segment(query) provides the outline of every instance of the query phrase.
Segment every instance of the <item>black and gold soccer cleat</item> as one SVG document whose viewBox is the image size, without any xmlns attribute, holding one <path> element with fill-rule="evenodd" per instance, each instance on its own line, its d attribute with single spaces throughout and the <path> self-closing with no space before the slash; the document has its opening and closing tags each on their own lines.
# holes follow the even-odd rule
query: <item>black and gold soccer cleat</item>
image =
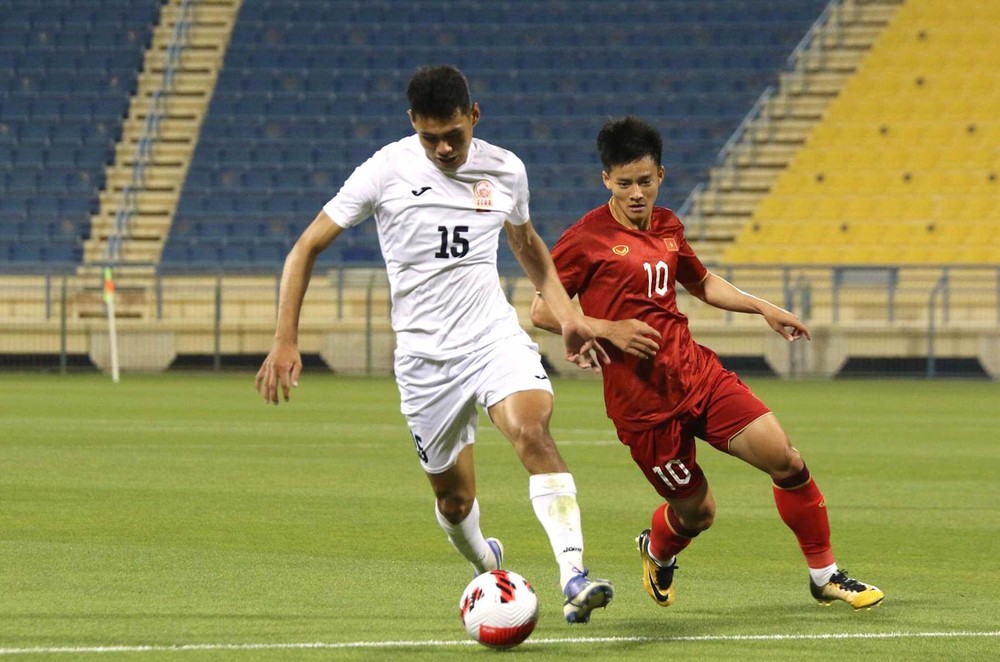
<svg viewBox="0 0 1000 662">
<path fill-rule="evenodd" d="M 828 583 L 819 587 L 810 580 L 810 590 L 813 597 L 823 606 L 828 606 L 835 600 L 841 600 L 851 605 L 855 610 L 871 608 L 879 604 L 884 598 L 884 593 L 877 587 L 863 583 L 848 576 L 846 570 L 840 569 L 833 575 Z"/>
<path fill-rule="evenodd" d="M 675 596 L 673 581 L 674 572 L 677 568 L 676 558 L 667 566 L 661 566 L 649 553 L 650 530 L 646 529 L 640 533 L 636 540 L 641 557 L 643 568 L 643 580 L 646 591 L 653 600 L 660 606 L 667 607 L 673 603 Z"/>
</svg>

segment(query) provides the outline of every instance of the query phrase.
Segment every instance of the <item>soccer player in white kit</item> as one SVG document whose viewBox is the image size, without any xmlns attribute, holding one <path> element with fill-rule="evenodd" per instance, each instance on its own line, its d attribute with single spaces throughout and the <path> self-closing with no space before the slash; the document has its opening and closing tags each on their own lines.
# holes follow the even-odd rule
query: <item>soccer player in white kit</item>
<svg viewBox="0 0 1000 662">
<path fill-rule="evenodd" d="M 303 233 L 285 260 L 274 344 L 256 377 L 256 387 L 269 404 L 289 399 L 289 387 L 296 385 L 302 366 L 297 343 L 299 313 L 317 255 L 345 230 L 374 216 L 390 283 L 392 326 L 396 334 L 395 371 L 403 414 L 436 498 L 436 519 L 454 547 L 481 573 L 501 567 L 503 548 L 497 538 L 485 538 L 480 529 L 473 456 L 478 403 L 512 444 L 529 474 L 529 495 L 534 512 L 547 533 L 560 570 L 565 616 L 569 623 L 588 623 L 592 609 L 606 606 L 614 594 L 610 581 L 589 577 L 583 562 L 583 539 L 574 481 L 549 432 L 553 392 L 535 345 L 522 328 L 500 285 L 497 264 L 498 238 L 503 228 L 516 257 L 561 324 L 567 359 L 586 369 L 607 360 L 591 329 L 567 297 L 547 249 L 529 221 L 529 195 L 525 166 L 515 154 L 471 136 L 481 111 L 471 100 L 465 75 L 451 65 L 420 68 L 408 84 L 409 118 L 416 133 L 384 147 L 356 169 Z"/>
</svg>

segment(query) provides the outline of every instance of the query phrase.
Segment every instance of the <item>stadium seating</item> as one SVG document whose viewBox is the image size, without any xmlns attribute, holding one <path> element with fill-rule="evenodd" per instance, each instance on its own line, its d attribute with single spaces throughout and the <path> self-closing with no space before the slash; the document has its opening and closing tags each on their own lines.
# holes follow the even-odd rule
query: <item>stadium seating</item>
<svg viewBox="0 0 1000 662">
<path fill-rule="evenodd" d="M 667 177 L 660 201 L 676 207 L 706 172 L 715 155 L 824 6 L 826 0 L 780 0 L 764 3 L 747 0 L 672 0 L 632 3 L 628 21 L 609 22 L 609 6 L 596 0 L 534 3 L 529 17 L 519 3 L 451 0 L 436 3 L 354 2 L 339 0 L 257 0 L 244 2 L 187 179 L 163 260 L 168 263 L 190 261 L 194 244 L 208 244 L 207 260 L 267 259 L 282 252 L 357 165 L 383 144 L 411 133 L 406 114 L 405 85 L 416 66 L 445 62 L 463 67 L 485 117 L 476 135 L 514 150 L 525 161 L 532 186 L 532 217 L 543 236 L 551 243 L 573 219 L 606 199 L 593 140 L 605 118 L 636 112 L 664 130 Z M 358 229 L 346 234 L 322 258 L 326 260 L 379 260 L 374 229 Z M 261 224 L 277 224 L 287 231 L 259 234 Z"/>
<path fill-rule="evenodd" d="M 110 161 L 141 65 L 143 52 L 158 17 L 160 0 L 89 0 L 86 4 L 69 0 L 54 0 L 43 3 L 0 0 L 0 150 L 0 261 L 9 262 L 79 263 L 82 252 L 82 240 L 88 235 L 90 215 L 96 211 L 99 190 L 103 187 L 105 165 Z"/>
<path fill-rule="evenodd" d="M 903 5 L 858 72 L 847 85 L 786 172 L 778 180 L 725 258 L 732 262 L 785 261 L 807 263 L 827 262 L 833 253 L 838 263 L 965 264 L 1000 263 L 1000 183 L 996 180 L 1000 167 L 998 110 L 1000 106 L 1000 77 L 994 65 L 1000 55 L 1000 8 L 994 3 L 960 0 L 945 5 L 928 0 L 913 0 Z"/>
</svg>

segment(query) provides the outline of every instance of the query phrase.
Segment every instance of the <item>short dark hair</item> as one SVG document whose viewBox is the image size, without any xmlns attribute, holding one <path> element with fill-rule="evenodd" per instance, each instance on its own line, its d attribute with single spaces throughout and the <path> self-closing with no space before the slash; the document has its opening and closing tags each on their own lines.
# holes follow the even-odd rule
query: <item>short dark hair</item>
<svg viewBox="0 0 1000 662">
<path fill-rule="evenodd" d="M 468 83 L 463 73 L 455 67 L 450 65 L 420 67 L 408 83 L 407 94 L 411 112 L 415 115 L 438 119 L 447 119 L 452 117 L 457 109 L 466 115 L 471 110 L 472 106 Z"/>
<path fill-rule="evenodd" d="M 610 119 L 602 126 L 597 138 L 597 146 L 605 172 L 610 172 L 613 167 L 631 163 L 647 156 L 652 157 L 659 168 L 662 161 L 662 139 L 658 130 L 646 121 L 633 115 L 622 118 Z"/>
</svg>

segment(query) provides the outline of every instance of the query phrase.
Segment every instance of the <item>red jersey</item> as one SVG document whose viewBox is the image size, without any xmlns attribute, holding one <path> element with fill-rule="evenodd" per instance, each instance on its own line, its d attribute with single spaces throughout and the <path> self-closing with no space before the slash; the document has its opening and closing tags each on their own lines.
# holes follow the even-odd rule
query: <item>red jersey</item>
<svg viewBox="0 0 1000 662">
<path fill-rule="evenodd" d="M 676 308 L 676 283 L 695 284 L 705 278 L 708 272 L 683 237 L 683 225 L 671 210 L 659 207 L 653 208 L 650 229 L 642 231 L 626 228 L 614 219 L 607 204 L 589 212 L 563 234 L 551 252 L 562 282 L 571 298 L 577 294 L 585 315 L 609 320 L 640 319 L 661 333 L 660 348 L 653 359 L 642 359 L 624 353 L 605 340 L 601 342 L 611 359 L 610 365 L 602 366 L 607 414 L 619 429 L 637 431 L 655 427 L 685 410 L 689 404 L 706 395 L 709 375 L 722 366 L 714 352 L 694 342 L 690 334 L 687 318 Z"/>
</svg>

